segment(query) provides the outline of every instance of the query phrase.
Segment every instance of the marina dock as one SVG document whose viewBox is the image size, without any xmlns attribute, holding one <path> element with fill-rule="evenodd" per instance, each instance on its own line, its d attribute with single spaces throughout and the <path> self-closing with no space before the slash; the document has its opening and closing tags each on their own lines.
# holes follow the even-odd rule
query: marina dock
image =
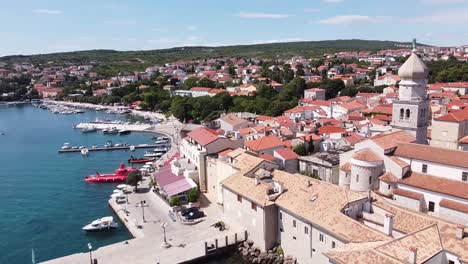
<svg viewBox="0 0 468 264">
<path fill-rule="evenodd" d="M 129 150 L 131 146 L 114 146 L 112 147 L 105 147 L 89 148 L 85 148 L 89 151 L 103 151 L 122 150 Z M 167 144 L 152 144 L 150 145 L 138 145 L 132 146 L 136 149 L 154 148 L 164 146 Z M 66 149 L 62 150 L 62 149 L 57 151 L 60 153 L 64 153 L 81 152 L 82 149 Z"/>
</svg>

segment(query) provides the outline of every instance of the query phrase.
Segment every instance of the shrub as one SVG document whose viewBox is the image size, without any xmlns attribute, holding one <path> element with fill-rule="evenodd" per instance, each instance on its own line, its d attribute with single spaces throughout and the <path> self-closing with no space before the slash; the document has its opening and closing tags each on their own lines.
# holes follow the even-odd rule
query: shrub
<svg viewBox="0 0 468 264">
<path fill-rule="evenodd" d="M 171 197 L 170 202 L 169 201 L 170 206 L 178 206 L 180 203 L 180 198 L 177 196 L 173 196 L 175 197 Z"/>
<path fill-rule="evenodd" d="M 196 187 L 191 189 L 190 189 L 187 194 L 188 201 L 192 203 L 197 201 L 199 197 L 199 192 L 197 188 Z"/>
<path fill-rule="evenodd" d="M 281 246 L 278 246 L 276 250 L 276 253 L 279 254 L 284 254 L 284 252 Z"/>
</svg>

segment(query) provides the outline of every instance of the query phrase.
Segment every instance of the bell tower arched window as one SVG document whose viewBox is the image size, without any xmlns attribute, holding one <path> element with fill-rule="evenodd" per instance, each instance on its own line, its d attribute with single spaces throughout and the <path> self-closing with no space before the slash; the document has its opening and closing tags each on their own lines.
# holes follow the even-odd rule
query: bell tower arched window
<svg viewBox="0 0 468 264">
<path fill-rule="evenodd" d="M 402 109 L 404 108 L 400 109 L 400 119 L 403 119 L 404 117 L 404 109 Z"/>
<path fill-rule="evenodd" d="M 408 109 L 406 109 L 406 118 L 409 119 L 410 117 L 410 110 Z"/>
</svg>

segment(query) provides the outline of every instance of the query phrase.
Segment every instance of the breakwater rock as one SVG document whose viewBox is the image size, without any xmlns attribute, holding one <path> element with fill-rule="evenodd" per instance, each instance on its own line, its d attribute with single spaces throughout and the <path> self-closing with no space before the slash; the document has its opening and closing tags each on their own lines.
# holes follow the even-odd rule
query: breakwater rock
<svg viewBox="0 0 468 264">
<path fill-rule="evenodd" d="M 242 256 L 243 260 L 253 264 L 296 264 L 297 262 L 296 258 L 291 256 L 284 256 L 281 249 L 277 247 L 274 248 L 265 252 L 262 252 L 259 247 L 255 247 L 253 241 L 249 240 L 239 244 L 238 249 L 239 254 Z"/>
</svg>

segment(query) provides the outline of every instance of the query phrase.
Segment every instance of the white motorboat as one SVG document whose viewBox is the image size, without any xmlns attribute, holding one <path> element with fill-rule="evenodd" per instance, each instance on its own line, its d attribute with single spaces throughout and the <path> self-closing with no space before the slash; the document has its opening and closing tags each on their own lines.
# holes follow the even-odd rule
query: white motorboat
<svg viewBox="0 0 468 264">
<path fill-rule="evenodd" d="M 105 230 L 114 229 L 118 227 L 118 224 L 113 221 L 113 217 L 112 216 L 109 216 L 105 217 L 95 220 L 89 224 L 83 227 L 82 230 L 89 232 L 94 231 L 98 231 Z"/>
<path fill-rule="evenodd" d="M 168 148 L 166 147 L 159 147 L 157 148 L 156 148 L 152 151 L 156 152 L 160 152 L 164 153 L 168 151 Z"/>
<path fill-rule="evenodd" d="M 147 152 L 144 154 L 144 157 L 154 157 L 158 158 L 162 156 L 163 154 L 163 153 Z"/>
<path fill-rule="evenodd" d="M 161 140 L 157 140 L 156 139 L 155 144 L 165 144 L 169 142 L 170 141 L 163 139 L 159 139 Z"/>
<path fill-rule="evenodd" d="M 70 143 L 64 143 L 64 144 L 61 148 L 62 150 L 66 150 L 71 149 Z"/>
<path fill-rule="evenodd" d="M 98 130 L 97 129 L 96 127 L 86 127 L 82 129 L 82 133 L 94 132 Z"/>
<path fill-rule="evenodd" d="M 123 135 L 130 134 L 131 132 L 131 130 L 122 129 L 117 132 L 121 135 Z"/>
</svg>

